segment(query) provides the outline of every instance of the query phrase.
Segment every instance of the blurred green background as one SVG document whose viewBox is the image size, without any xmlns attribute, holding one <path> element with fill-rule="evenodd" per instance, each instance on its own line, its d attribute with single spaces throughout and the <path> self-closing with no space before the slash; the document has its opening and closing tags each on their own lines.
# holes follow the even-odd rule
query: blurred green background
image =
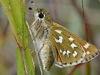
<svg viewBox="0 0 100 75">
<path fill-rule="evenodd" d="M 38 5 L 40 8 L 44 8 L 50 15 L 55 21 L 56 22 L 65 27 L 72 32 L 85 40 L 86 40 L 85 30 L 84 26 L 84 22 L 82 12 L 82 1 L 80 0 L 33 0 L 37 6 Z M 0 75 L 17 75 L 16 72 L 15 54 L 16 46 L 17 48 L 16 40 L 15 42 L 14 36 L 11 29 L 9 25 L 8 18 L 7 20 L 6 14 L 3 9 L 1 5 L 0 6 Z M 86 21 L 89 26 L 90 31 L 91 30 L 88 36 L 90 36 L 89 38 L 89 42 L 95 45 L 99 48 L 100 48 L 100 1 L 98 0 L 83 0 L 84 2 L 84 9 L 85 13 Z M 45 72 L 45 75 L 67 75 L 67 71 L 68 72 L 74 67 L 67 67 L 62 69 L 57 67 L 54 65 L 53 65 L 49 72 Z M 91 68 L 91 75 L 100 75 L 100 64 L 99 66 L 100 60 L 100 56 L 98 56 L 98 57 L 90 62 Z M 36 7 L 34 7 L 31 3 L 32 0 L 26 0 L 26 9 L 28 13 L 33 14 Z M 73 75 L 85 75 L 85 64 L 83 64 L 83 65 L 77 68 L 73 73 Z M 29 23 L 30 24 L 34 21 L 34 17 L 32 15 L 28 15 L 27 13 L 26 19 Z M 37 60 L 36 59 L 34 60 L 36 67 L 36 75 L 40 75 L 40 73 L 39 68 L 37 63 L 36 65 Z M 33 9 L 33 11 L 28 10 L 29 7 L 32 7 Z M 30 45 L 30 48 L 32 48 L 32 45 Z"/>
</svg>

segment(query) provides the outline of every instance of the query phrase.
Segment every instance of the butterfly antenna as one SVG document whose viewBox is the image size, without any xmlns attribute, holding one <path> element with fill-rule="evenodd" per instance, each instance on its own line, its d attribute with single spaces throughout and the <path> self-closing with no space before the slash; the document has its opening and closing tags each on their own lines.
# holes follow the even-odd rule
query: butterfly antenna
<svg viewBox="0 0 100 75">
<path fill-rule="evenodd" d="M 32 0 L 31 2 L 32 4 L 38 8 L 39 8 Z"/>
<path fill-rule="evenodd" d="M 40 8 L 32 1 L 31 2 L 36 8 Z M 29 9 L 29 10 L 33 10 L 30 6 Z"/>
<path fill-rule="evenodd" d="M 39 8 L 32 0 L 31 2 L 38 10 Z M 33 10 L 33 8 L 31 7 L 29 7 L 29 10 Z"/>
</svg>

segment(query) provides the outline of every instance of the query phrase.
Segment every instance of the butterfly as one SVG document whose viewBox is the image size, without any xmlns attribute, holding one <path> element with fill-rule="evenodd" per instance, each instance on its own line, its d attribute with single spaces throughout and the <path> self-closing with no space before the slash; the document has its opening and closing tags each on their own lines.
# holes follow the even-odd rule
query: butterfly
<svg viewBox="0 0 100 75">
<path fill-rule="evenodd" d="M 85 41 L 63 27 L 57 23 L 55 22 L 54 21 L 44 9 L 37 8 L 37 10 L 36 10 L 34 15 L 35 19 L 35 20 L 31 26 L 31 29 L 33 33 L 33 35 L 35 39 L 34 41 L 35 41 L 34 47 L 38 46 L 37 47 L 37 49 L 39 53 L 39 56 L 43 65 L 43 68 L 48 71 L 51 67 L 53 64 L 54 62 L 55 64 L 55 65 L 61 68 L 68 66 L 73 66 L 78 64 L 87 62 L 93 59 L 99 55 L 99 51 L 98 48 L 91 44 Z M 30 7 L 29 9 L 31 9 Z"/>
</svg>

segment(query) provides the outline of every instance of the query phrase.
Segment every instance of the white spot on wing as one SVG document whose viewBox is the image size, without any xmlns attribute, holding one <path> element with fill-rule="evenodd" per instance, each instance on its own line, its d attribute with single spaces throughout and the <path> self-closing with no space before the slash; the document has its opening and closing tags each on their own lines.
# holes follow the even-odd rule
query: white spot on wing
<svg viewBox="0 0 100 75">
<path fill-rule="evenodd" d="M 91 44 L 87 43 L 84 45 L 84 49 L 85 47 L 87 49 L 90 45 Z"/>
<path fill-rule="evenodd" d="M 71 37 L 69 38 L 68 38 L 71 42 L 75 40 Z"/>
<path fill-rule="evenodd" d="M 70 51 L 68 49 L 67 52 L 68 57 L 69 57 Z"/>
<path fill-rule="evenodd" d="M 89 50 L 88 52 L 87 50 L 86 54 L 90 54 Z"/>
<path fill-rule="evenodd" d="M 54 37 L 56 42 L 58 43 L 62 43 L 63 37 L 61 36 L 59 36 L 59 39 L 57 39 Z"/>
<path fill-rule="evenodd" d="M 60 30 L 54 30 L 58 33 L 61 34 L 62 31 Z"/>
<path fill-rule="evenodd" d="M 62 50 L 60 48 L 60 53 L 62 53 Z"/>
<path fill-rule="evenodd" d="M 71 46 L 74 50 L 75 47 L 78 47 L 73 43 L 72 42 Z"/>
<path fill-rule="evenodd" d="M 83 48 L 81 45 L 81 47 L 83 52 L 83 56 L 82 54 L 83 58 L 84 58 L 86 54 L 86 53 Z"/>
<path fill-rule="evenodd" d="M 66 55 L 66 51 L 63 51 L 63 55 Z"/>
<path fill-rule="evenodd" d="M 75 51 L 74 51 L 73 55 L 72 53 L 73 57 L 76 57 L 78 53 Z"/>
</svg>

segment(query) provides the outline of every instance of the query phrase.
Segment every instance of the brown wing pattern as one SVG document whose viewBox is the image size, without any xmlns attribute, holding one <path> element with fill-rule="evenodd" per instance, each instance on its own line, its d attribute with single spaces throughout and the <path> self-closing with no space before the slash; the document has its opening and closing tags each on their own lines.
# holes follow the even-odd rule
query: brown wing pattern
<svg viewBox="0 0 100 75">
<path fill-rule="evenodd" d="M 83 63 L 90 60 L 94 58 L 98 55 L 98 49 L 94 46 L 90 44 L 85 41 L 84 41 L 80 38 L 78 37 L 74 34 L 70 32 L 61 26 L 57 24 L 54 24 L 54 26 L 51 26 L 50 31 L 49 37 L 52 48 L 53 46 L 53 51 L 55 58 L 56 65 L 60 67 L 64 67 L 69 66 L 76 65 L 80 63 Z"/>
</svg>

